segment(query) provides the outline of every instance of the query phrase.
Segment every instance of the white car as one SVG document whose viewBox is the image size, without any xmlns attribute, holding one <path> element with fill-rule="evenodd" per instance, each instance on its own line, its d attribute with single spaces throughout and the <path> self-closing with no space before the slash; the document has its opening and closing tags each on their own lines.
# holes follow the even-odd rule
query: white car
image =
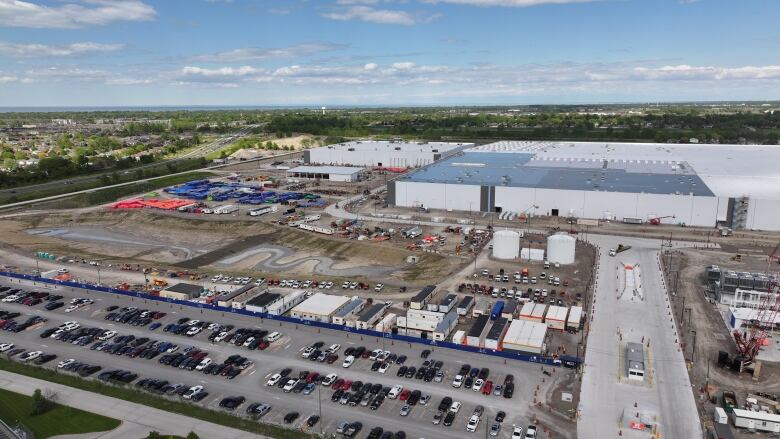
<svg viewBox="0 0 780 439">
<path fill-rule="evenodd" d="M 529 425 L 526 432 L 525 439 L 536 439 L 537 435 L 537 430 L 536 426 L 532 425 Z"/>
<path fill-rule="evenodd" d="M 457 414 L 459 411 L 462 405 L 459 401 L 454 401 L 451 405 L 449 409 L 450 412 Z"/>
<path fill-rule="evenodd" d="M 378 358 L 383 352 L 381 349 L 376 349 L 372 351 L 369 357 L 369 360 L 372 361 L 376 361 Z"/>
<path fill-rule="evenodd" d="M 192 336 L 196 335 L 201 332 L 201 328 L 199 327 L 191 327 L 186 333 L 187 336 Z"/>
<path fill-rule="evenodd" d="M 197 371 L 201 371 L 204 369 L 212 363 L 212 359 L 208 358 L 203 359 L 195 368 Z"/>
<path fill-rule="evenodd" d="M 325 379 L 322 381 L 322 385 L 327 387 L 331 385 L 337 380 L 338 376 L 337 374 L 333 373 L 326 375 Z"/>
<path fill-rule="evenodd" d="M 295 379 L 289 379 L 283 388 L 283 392 L 287 393 L 291 392 L 294 387 L 295 387 L 299 380 Z"/>
<path fill-rule="evenodd" d="M 198 385 L 190 388 L 183 394 L 183 398 L 186 399 L 190 399 L 194 396 L 202 391 L 203 391 L 204 387 L 200 385 Z"/>
<path fill-rule="evenodd" d="M 220 342 L 224 340 L 227 337 L 228 333 L 227 331 L 223 331 L 222 333 L 221 331 L 217 337 L 216 336 L 214 341 L 216 342 Z"/>
<path fill-rule="evenodd" d="M 70 364 L 71 364 L 76 361 L 76 360 L 72 358 L 70 359 L 64 360 L 59 362 L 57 366 L 59 368 L 63 368 Z"/>
<path fill-rule="evenodd" d="M 104 332 L 99 338 L 98 336 L 98 340 L 103 341 L 105 341 L 113 337 L 117 334 L 117 332 L 112 330 L 111 330 Z"/>
<path fill-rule="evenodd" d="M 341 345 L 339 344 L 332 344 L 326 351 L 326 352 L 331 353 L 335 353 L 339 351 L 341 347 Z"/>
<path fill-rule="evenodd" d="M 10 295 L 2 299 L 2 302 L 7 303 L 13 302 L 17 300 L 18 300 L 19 297 L 16 295 Z"/>
<path fill-rule="evenodd" d="M 277 385 L 282 378 L 282 376 L 278 373 L 274 373 L 268 380 L 266 384 L 268 386 L 273 386 Z"/>
<path fill-rule="evenodd" d="M 511 435 L 511 439 L 523 439 L 523 431 L 522 427 L 517 426 L 513 426 L 513 430 Z"/>
<path fill-rule="evenodd" d="M 66 331 L 62 329 L 58 329 L 50 335 L 50 338 L 55 338 L 60 334 Z"/>
<path fill-rule="evenodd" d="M 61 325 L 60 325 L 59 329 L 66 331 L 74 330 L 79 328 L 80 326 L 79 322 L 71 321 L 70 322 L 66 322 Z"/>
<path fill-rule="evenodd" d="M 243 344 L 243 347 L 247 347 L 252 343 L 255 341 L 255 337 L 248 337 Z"/>
<path fill-rule="evenodd" d="M 465 378 L 461 375 L 456 375 L 452 383 L 452 385 L 454 388 L 458 388 L 462 387 L 464 379 Z"/>
<path fill-rule="evenodd" d="M 375 290 L 376 292 L 380 292 L 384 287 L 385 286 L 381 283 L 380 283 L 375 286 Z"/>
<path fill-rule="evenodd" d="M 78 310 L 80 307 L 80 305 L 69 305 L 65 310 L 66 313 L 69 313 Z"/>
<path fill-rule="evenodd" d="M 387 397 L 391 399 L 396 399 L 400 394 L 403 390 L 403 386 L 399 385 L 394 385 L 396 386 L 393 386 L 389 392 L 388 391 Z"/>
<path fill-rule="evenodd" d="M 310 346 L 305 349 L 302 354 L 302 358 L 307 359 L 311 356 L 312 353 L 316 350 L 314 347 Z"/>
<path fill-rule="evenodd" d="M 11 343 L 2 343 L 4 344 L 0 344 L 0 353 L 3 352 L 5 352 L 13 348 L 15 344 Z"/>
<path fill-rule="evenodd" d="M 484 384 L 484 381 L 481 379 L 476 379 L 472 387 L 472 390 L 477 392 L 481 390 Z"/>
<path fill-rule="evenodd" d="M 378 372 L 384 374 L 389 369 L 390 365 L 390 363 L 389 362 L 385 362 L 381 364 L 378 370 Z"/>
<path fill-rule="evenodd" d="M 41 351 L 31 351 L 21 356 L 20 359 L 21 361 L 25 362 L 34 360 L 42 355 L 44 353 Z"/>
<path fill-rule="evenodd" d="M 471 416 L 466 426 L 466 431 L 471 432 L 475 432 L 478 426 L 480 421 L 480 417 L 475 414 Z"/>
<path fill-rule="evenodd" d="M 348 368 L 354 363 L 355 359 L 355 357 L 351 355 L 345 358 L 342 365 L 343 368 Z"/>
<path fill-rule="evenodd" d="M 212 323 L 206 328 L 209 330 L 214 331 L 220 328 L 220 324 L 218 323 Z"/>
<path fill-rule="evenodd" d="M 265 337 L 265 341 L 269 343 L 272 343 L 278 340 L 282 337 L 281 333 L 277 332 L 272 332 L 272 333 L 268 335 Z"/>
</svg>

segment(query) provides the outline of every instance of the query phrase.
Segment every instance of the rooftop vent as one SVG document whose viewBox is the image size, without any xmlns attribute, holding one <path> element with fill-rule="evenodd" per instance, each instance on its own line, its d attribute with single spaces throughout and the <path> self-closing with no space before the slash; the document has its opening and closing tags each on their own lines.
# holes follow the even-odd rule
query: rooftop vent
<svg viewBox="0 0 780 439">
<path fill-rule="evenodd" d="M 348 147 L 348 151 L 355 151 L 355 148 L 350 147 L 349 149 Z"/>
</svg>

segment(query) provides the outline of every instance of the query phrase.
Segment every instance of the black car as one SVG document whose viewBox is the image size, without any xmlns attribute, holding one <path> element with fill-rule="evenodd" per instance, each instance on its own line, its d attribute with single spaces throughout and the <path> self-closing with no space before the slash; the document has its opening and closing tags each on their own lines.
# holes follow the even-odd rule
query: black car
<svg viewBox="0 0 780 439">
<path fill-rule="evenodd" d="M 374 427 L 370 432 L 368 436 L 367 435 L 367 439 L 380 439 L 380 438 L 384 431 L 381 427 Z"/>
<path fill-rule="evenodd" d="M 401 355 L 395 360 L 396 364 L 404 364 L 407 358 L 406 355 Z"/>
<path fill-rule="evenodd" d="M 483 380 L 487 380 L 487 379 L 489 375 L 489 369 L 487 368 L 482 368 L 479 372 L 477 377 Z"/>
<path fill-rule="evenodd" d="M 332 394 L 331 399 L 332 402 L 337 402 L 342 396 L 344 392 L 344 391 L 340 389 L 338 390 L 337 390 Z"/>
<path fill-rule="evenodd" d="M 448 410 L 452 403 L 452 398 L 450 397 L 443 397 L 438 407 L 438 411 L 443 411 Z"/>
<path fill-rule="evenodd" d="M 466 389 L 471 389 L 473 384 L 474 379 L 470 376 L 467 376 L 464 381 L 463 388 Z"/>
<path fill-rule="evenodd" d="M 315 425 L 316 425 L 320 418 L 318 415 L 311 415 L 306 421 L 306 423 L 308 427 L 312 427 Z"/>
<path fill-rule="evenodd" d="M 508 399 L 512 398 L 514 390 L 514 384 L 510 382 L 511 383 L 506 384 L 503 391 L 503 397 Z"/>
<path fill-rule="evenodd" d="M 506 414 L 504 411 L 498 411 L 495 418 L 495 421 L 499 423 L 503 422 L 505 418 Z"/>
<path fill-rule="evenodd" d="M 424 367 L 420 367 L 414 376 L 415 379 L 422 379 L 425 375 L 427 373 L 428 369 Z"/>
<path fill-rule="evenodd" d="M 421 395 L 421 391 L 417 390 L 413 390 L 415 391 L 412 391 L 408 398 L 406 402 L 408 405 L 413 406 L 417 404 L 417 403 L 420 399 Z"/>
<path fill-rule="evenodd" d="M 374 371 L 378 371 L 379 367 L 383 364 L 382 363 L 381 361 L 374 361 L 374 362 L 371 367 L 371 370 Z"/>
<path fill-rule="evenodd" d="M 209 394 L 210 393 L 202 391 L 197 393 L 193 396 L 191 398 L 192 401 L 198 402 L 206 398 Z"/>
<path fill-rule="evenodd" d="M 292 423 L 293 422 L 300 416 L 298 412 L 291 412 L 287 414 L 286 414 L 284 418 L 284 422 L 288 424 Z"/>
<path fill-rule="evenodd" d="M 406 373 L 408 368 L 406 367 L 408 366 L 402 366 L 398 369 L 397 374 L 398 375 L 396 376 L 401 377 L 405 376 Z"/>
<path fill-rule="evenodd" d="M 242 396 L 235 396 L 233 397 L 227 397 L 220 401 L 219 406 L 228 410 L 233 410 L 245 402 L 245 398 Z"/>
<path fill-rule="evenodd" d="M 431 351 L 426 349 L 421 352 L 421 358 L 426 359 L 427 359 L 431 352 Z"/>
<path fill-rule="evenodd" d="M 443 421 L 443 425 L 448 427 L 452 425 L 456 416 L 456 414 L 452 412 L 448 412 Z"/>
<path fill-rule="evenodd" d="M 407 378 L 413 378 L 415 375 L 417 371 L 415 367 L 414 366 L 410 366 L 407 370 L 405 376 Z"/>
</svg>

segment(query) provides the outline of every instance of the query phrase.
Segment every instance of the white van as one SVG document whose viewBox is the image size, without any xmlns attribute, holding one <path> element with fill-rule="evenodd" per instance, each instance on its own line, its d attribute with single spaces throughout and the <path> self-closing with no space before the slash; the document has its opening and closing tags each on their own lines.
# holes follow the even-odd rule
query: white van
<svg viewBox="0 0 780 439">
<path fill-rule="evenodd" d="M 281 338 L 282 335 L 278 332 L 274 331 L 276 332 L 273 332 L 266 337 L 266 341 L 270 343 L 272 343 L 276 341 Z"/>
</svg>

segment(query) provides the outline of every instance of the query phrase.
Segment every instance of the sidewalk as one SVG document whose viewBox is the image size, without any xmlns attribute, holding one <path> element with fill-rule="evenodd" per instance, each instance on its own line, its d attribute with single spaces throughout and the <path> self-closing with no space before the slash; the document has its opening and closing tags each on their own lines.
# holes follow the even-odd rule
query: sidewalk
<svg viewBox="0 0 780 439">
<path fill-rule="evenodd" d="M 121 420 L 123 422 L 117 429 L 107 432 L 82 435 L 59 436 L 61 438 L 100 439 L 138 439 L 144 437 L 152 430 L 165 434 L 172 434 L 184 436 L 192 430 L 202 438 L 247 439 L 265 438 L 255 434 L 207 422 L 177 414 L 61 385 L 0 370 L 0 388 L 31 396 L 36 388 L 47 389 L 56 393 L 58 403 Z"/>
</svg>

